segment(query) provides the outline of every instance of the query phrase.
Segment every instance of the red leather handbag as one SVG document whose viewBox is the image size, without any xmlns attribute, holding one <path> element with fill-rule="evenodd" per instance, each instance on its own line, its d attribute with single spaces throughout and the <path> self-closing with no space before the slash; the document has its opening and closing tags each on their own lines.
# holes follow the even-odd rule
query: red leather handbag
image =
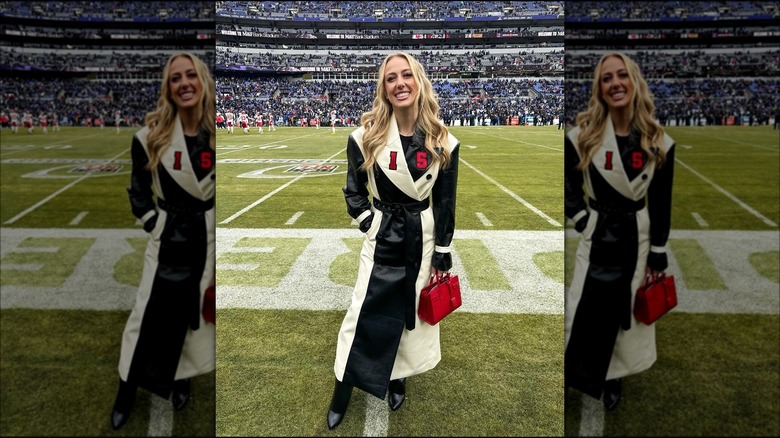
<svg viewBox="0 0 780 438">
<path fill-rule="evenodd" d="M 215 312 L 216 302 L 215 283 L 212 282 L 207 288 L 204 295 L 204 299 L 203 304 L 202 313 L 204 320 L 210 323 L 215 325 L 216 317 Z"/>
<path fill-rule="evenodd" d="M 677 305 L 677 299 L 676 288 L 673 275 L 668 276 L 664 273 L 660 273 L 659 275 L 653 276 L 648 275 L 644 283 L 637 291 L 634 308 L 633 310 L 635 318 L 646 325 L 650 325 Z"/>
<path fill-rule="evenodd" d="M 418 309 L 418 315 L 422 320 L 430 325 L 434 325 L 456 309 L 461 306 L 462 302 L 458 276 L 448 272 L 443 275 L 431 276 L 429 284 L 422 289 Z"/>
</svg>

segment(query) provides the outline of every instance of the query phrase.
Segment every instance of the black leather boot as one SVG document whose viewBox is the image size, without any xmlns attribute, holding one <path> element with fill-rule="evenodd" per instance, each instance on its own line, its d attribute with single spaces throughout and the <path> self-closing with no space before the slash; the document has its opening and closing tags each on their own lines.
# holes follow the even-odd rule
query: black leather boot
<svg viewBox="0 0 780 438">
<path fill-rule="evenodd" d="M 178 411 L 182 410 L 187 403 L 190 397 L 191 379 L 187 378 L 188 379 L 183 379 L 174 381 L 172 394 L 171 398 L 174 409 Z"/>
<path fill-rule="evenodd" d="M 621 379 L 615 379 L 611 380 L 607 380 L 604 387 L 603 402 L 605 407 L 608 411 L 612 411 L 617 405 L 621 398 Z"/>
<path fill-rule="evenodd" d="M 405 384 L 406 378 L 402 378 L 404 379 L 392 380 L 389 382 L 388 391 L 389 392 L 388 399 L 388 403 L 392 411 L 397 411 L 403 403 L 405 399 Z"/>
<path fill-rule="evenodd" d="M 338 426 L 342 421 L 347 409 L 352 392 L 353 386 L 342 382 L 336 379 L 332 398 L 329 410 L 327 414 L 327 422 L 329 430 L 331 430 Z"/>
<path fill-rule="evenodd" d="M 134 403 L 137 389 L 135 385 L 126 382 L 120 379 L 118 391 L 114 405 L 111 418 L 113 429 L 117 430 L 123 426 L 127 421 Z"/>
</svg>

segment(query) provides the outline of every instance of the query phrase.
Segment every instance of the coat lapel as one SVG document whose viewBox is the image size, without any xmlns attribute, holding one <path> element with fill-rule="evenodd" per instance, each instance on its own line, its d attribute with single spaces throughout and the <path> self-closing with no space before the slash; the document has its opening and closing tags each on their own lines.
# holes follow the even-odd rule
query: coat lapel
<svg viewBox="0 0 780 438">
<path fill-rule="evenodd" d="M 642 174 L 630 181 L 625 171 L 615 136 L 614 128 L 610 117 L 607 117 L 605 129 L 602 140 L 602 145 L 600 149 L 593 157 L 593 164 L 596 169 L 611 186 L 622 195 L 627 198 L 636 201 L 641 199 L 645 196 L 648 185 L 652 178 L 655 168 L 654 164 L 648 164 Z M 644 177 L 645 173 L 648 177 Z"/>
<path fill-rule="evenodd" d="M 385 147 L 380 150 L 377 157 L 377 164 L 381 170 L 396 187 L 408 196 L 414 199 L 421 200 L 420 193 L 409 171 L 397 126 L 396 120 L 394 115 L 391 116 L 389 130 L 385 142 Z"/>
<path fill-rule="evenodd" d="M 171 144 L 162 156 L 161 161 L 171 176 L 179 186 L 196 198 L 203 200 L 210 199 L 214 194 L 215 184 L 212 178 L 213 170 L 204 178 L 199 182 L 193 168 L 187 148 L 182 126 L 178 115 L 177 115 L 171 140 Z"/>
</svg>

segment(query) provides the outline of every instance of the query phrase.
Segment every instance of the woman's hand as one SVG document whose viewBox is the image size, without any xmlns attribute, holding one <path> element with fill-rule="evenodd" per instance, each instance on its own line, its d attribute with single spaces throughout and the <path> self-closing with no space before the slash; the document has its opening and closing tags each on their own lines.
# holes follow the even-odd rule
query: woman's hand
<svg viewBox="0 0 780 438">
<path fill-rule="evenodd" d="M 438 270 L 435 268 L 431 267 L 431 276 L 434 277 L 434 276 L 438 277 L 442 277 L 445 275 L 447 271 L 442 271 Z"/>
<path fill-rule="evenodd" d="M 660 276 L 664 274 L 665 271 L 663 271 L 655 270 L 647 266 L 646 271 L 646 281 L 651 281 L 655 282 Z"/>
</svg>

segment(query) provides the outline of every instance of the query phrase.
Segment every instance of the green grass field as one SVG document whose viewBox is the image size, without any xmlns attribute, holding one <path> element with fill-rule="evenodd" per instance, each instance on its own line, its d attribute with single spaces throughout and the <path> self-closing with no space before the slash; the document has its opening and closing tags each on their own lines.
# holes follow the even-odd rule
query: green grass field
<svg viewBox="0 0 780 438">
<path fill-rule="evenodd" d="M 385 402 L 356 389 L 343 425 L 331 433 L 324 422 L 333 386 L 336 337 L 354 286 L 362 235 L 347 214 L 342 188 L 345 182 L 347 137 L 353 128 L 339 128 L 334 136 L 329 128 L 280 128 L 275 132 L 218 132 L 217 281 L 219 290 L 217 434 L 267 436 L 363 436 L 562 436 L 563 431 L 562 349 L 563 275 L 562 132 L 553 127 L 453 128 L 452 132 L 461 142 L 453 271 L 462 278 L 464 306 L 442 324 L 442 361 L 433 371 L 408 379 L 408 402 L 397 412 L 391 412 Z M 295 171 L 308 164 L 309 173 Z"/>
<path fill-rule="evenodd" d="M 780 193 L 780 132 L 768 127 L 740 127 L 671 127 L 666 130 L 676 141 L 676 149 L 669 273 L 675 274 L 678 293 L 678 307 L 657 322 L 658 361 L 646 372 L 625 378 L 623 382 L 623 399 L 615 411 L 605 412 L 600 402 L 571 389 L 565 397 L 566 436 L 777 436 L 780 432 L 780 327 L 779 323 L 780 273 L 778 233 Z M 566 285 L 570 282 L 578 235 L 568 228 L 566 242 Z"/>
<path fill-rule="evenodd" d="M 118 135 L 114 128 L 62 128 L 61 132 L 35 133 L 0 131 L 0 219 L 2 223 L 0 253 L 1 282 L 0 339 L 0 436 L 213 436 L 215 428 L 215 372 L 196 377 L 193 382 L 191 403 L 182 412 L 174 412 L 170 402 L 139 389 L 131 418 L 121 430 L 114 433 L 109 420 L 118 384 L 118 364 L 122 333 L 140 280 L 146 236 L 131 214 L 126 190 L 129 180 L 131 138 L 136 129 L 124 127 Z"/>
<path fill-rule="evenodd" d="M 129 180 L 129 150 L 133 129 L 65 128 L 49 135 L 0 132 L 0 329 L 0 435 L 75 435 L 270 436 L 364 435 L 411 436 L 567 436 L 714 435 L 777 436 L 780 432 L 780 271 L 778 267 L 780 208 L 780 134 L 769 127 L 668 127 L 677 147 L 669 271 L 678 279 L 679 306 L 658 323 L 658 361 L 649 371 L 625 380 L 622 404 L 614 412 L 599 411 L 600 403 L 563 390 L 563 297 L 578 236 L 564 222 L 562 200 L 562 132 L 552 127 L 452 128 L 462 143 L 453 271 L 461 276 L 465 304 L 442 324 L 442 360 L 435 370 L 409 380 L 408 400 L 398 412 L 390 412 L 386 403 L 355 390 L 344 424 L 328 432 L 324 419 L 332 389 L 336 335 L 351 295 L 361 235 L 348 216 L 342 194 L 346 139 L 350 129 L 279 128 L 275 133 L 218 133 L 217 167 L 218 371 L 195 380 L 193 402 L 182 412 L 172 412 L 170 404 L 141 390 L 131 420 L 119 433 L 111 430 L 108 418 L 115 394 L 120 338 L 140 276 L 145 235 L 131 215 L 125 189 Z M 324 164 L 316 173 L 294 171 L 301 164 Z"/>
</svg>

